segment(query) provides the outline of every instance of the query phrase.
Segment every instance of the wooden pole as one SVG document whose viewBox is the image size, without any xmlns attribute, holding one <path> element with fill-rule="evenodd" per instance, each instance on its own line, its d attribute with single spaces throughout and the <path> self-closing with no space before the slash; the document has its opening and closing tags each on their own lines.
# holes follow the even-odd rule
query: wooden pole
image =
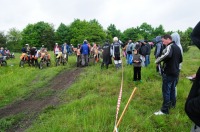
<svg viewBox="0 0 200 132">
<path fill-rule="evenodd" d="M 120 124 L 123 117 L 127 109 L 129 104 L 130 104 L 130 102 L 133 97 L 133 95 L 134 95 L 137 88 L 135 87 L 130 97 L 129 98 L 129 99 L 120 117 L 117 123 L 116 128 L 118 128 L 119 124 Z M 114 131 L 112 132 L 115 132 L 115 128 Z"/>
</svg>

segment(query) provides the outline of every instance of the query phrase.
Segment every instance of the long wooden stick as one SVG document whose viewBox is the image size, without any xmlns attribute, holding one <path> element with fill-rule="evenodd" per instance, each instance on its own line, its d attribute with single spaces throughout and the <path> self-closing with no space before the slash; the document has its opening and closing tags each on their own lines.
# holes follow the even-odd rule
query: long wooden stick
<svg viewBox="0 0 200 132">
<path fill-rule="evenodd" d="M 119 124 L 120 124 L 123 117 L 127 109 L 129 104 L 130 104 L 130 102 L 133 97 L 133 95 L 134 95 L 137 88 L 135 87 L 130 97 L 129 98 L 129 99 L 120 117 L 117 123 L 116 128 L 118 128 Z M 115 128 L 114 131 L 112 132 L 115 132 Z"/>
</svg>

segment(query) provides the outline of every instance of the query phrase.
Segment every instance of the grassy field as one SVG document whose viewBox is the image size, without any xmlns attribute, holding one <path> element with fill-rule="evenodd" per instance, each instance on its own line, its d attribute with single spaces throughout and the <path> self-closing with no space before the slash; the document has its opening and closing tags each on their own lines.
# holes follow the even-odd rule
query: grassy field
<svg viewBox="0 0 200 132">
<path fill-rule="evenodd" d="M 187 76 L 195 73 L 200 64 L 199 58 L 200 54 L 198 49 L 195 47 L 191 47 L 189 51 L 184 54 L 184 60 L 177 88 L 178 92 L 177 99 L 177 105 L 175 109 L 170 110 L 170 114 L 165 116 L 157 116 L 153 115 L 154 112 L 159 110 L 162 103 L 161 84 L 161 76 L 156 73 L 153 54 L 151 57 L 151 64 L 146 68 L 142 68 L 142 83 L 133 83 L 132 79 L 133 75 L 133 67 L 125 65 L 125 60 L 123 60 L 124 67 L 124 71 L 115 69 L 114 65 L 111 65 L 108 70 L 105 69 L 101 70 L 99 64 L 85 68 L 85 71 L 80 76 L 78 80 L 67 90 L 61 94 L 62 104 L 54 109 L 50 109 L 40 114 L 36 121 L 34 123 L 27 131 L 32 132 L 42 132 L 47 131 L 58 132 L 108 132 L 113 131 L 115 120 L 116 108 L 120 87 L 122 71 L 124 76 L 123 91 L 119 114 L 120 116 L 129 98 L 134 87 L 137 87 L 137 91 L 126 112 L 119 127 L 119 131 L 126 132 L 156 132 L 183 132 L 190 131 L 191 125 L 192 123 L 186 115 L 184 111 L 184 105 L 188 94 L 192 84 L 186 77 Z M 67 70 L 73 67 L 75 61 L 75 57 L 71 57 L 67 66 L 63 67 L 62 66 L 58 67 L 53 66 L 42 70 L 28 67 L 23 68 L 19 68 L 17 59 L 8 61 L 9 65 L 8 67 L 1 67 L 0 74 L 1 87 L 0 88 L 0 108 L 14 101 L 24 97 L 32 91 L 43 86 L 47 85 L 49 80 L 63 70 Z M 36 83 L 33 82 L 38 79 L 42 80 Z"/>
</svg>

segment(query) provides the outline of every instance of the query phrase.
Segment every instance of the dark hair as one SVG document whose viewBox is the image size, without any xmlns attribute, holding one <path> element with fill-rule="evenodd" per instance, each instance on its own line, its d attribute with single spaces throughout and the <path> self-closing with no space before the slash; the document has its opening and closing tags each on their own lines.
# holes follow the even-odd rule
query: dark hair
<svg viewBox="0 0 200 132">
<path fill-rule="evenodd" d="M 164 39 L 168 39 L 172 40 L 172 39 L 171 35 L 167 34 L 166 34 L 161 37 Z"/>
</svg>

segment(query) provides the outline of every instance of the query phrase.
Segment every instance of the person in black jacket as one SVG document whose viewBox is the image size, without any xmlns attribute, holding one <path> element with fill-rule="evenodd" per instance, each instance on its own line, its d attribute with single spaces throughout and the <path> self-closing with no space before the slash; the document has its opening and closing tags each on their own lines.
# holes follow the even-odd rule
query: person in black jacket
<svg viewBox="0 0 200 132">
<path fill-rule="evenodd" d="M 165 46 L 166 44 L 166 48 L 163 51 L 163 52 L 162 56 L 157 58 L 155 62 L 157 64 L 159 64 L 162 60 L 163 62 L 163 66 L 162 83 L 162 89 L 163 101 L 162 106 L 160 111 L 153 113 L 156 115 L 158 115 L 169 114 L 169 110 L 170 108 L 174 108 L 176 106 L 176 102 L 175 89 L 178 79 L 179 73 L 180 72 L 179 65 L 182 61 L 182 56 L 180 48 L 176 45 L 172 39 L 171 35 L 167 34 L 163 36 L 162 37 L 162 41 Z"/>
<path fill-rule="evenodd" d="M 112 62 L 111 57 L 111 46 L 108 41 L 106 41 L 102 48 L 103 52 L 102 51 L 103 58 L 102 65 L 101 63 L 101 68 L 105 67 L 104 66 L 104 63 L 106 65 L 106 69 L 108 69 L 108 65 L 111 64 L 111 60 Z"/>
<path fill-rule="evenodd" d="M 200 132 L 200 66 L 197 72 L 195 79 L 189 94 L 187 100 L 185 104 L 185 111 L 188 116 L 194 123 L 193 128 L 192 126 L 191 132 Z M 191 34 L 191 38 L 194 44 L 200 49 L 200 21 L 195 27 L 192 32 Z"/>
</svg>

